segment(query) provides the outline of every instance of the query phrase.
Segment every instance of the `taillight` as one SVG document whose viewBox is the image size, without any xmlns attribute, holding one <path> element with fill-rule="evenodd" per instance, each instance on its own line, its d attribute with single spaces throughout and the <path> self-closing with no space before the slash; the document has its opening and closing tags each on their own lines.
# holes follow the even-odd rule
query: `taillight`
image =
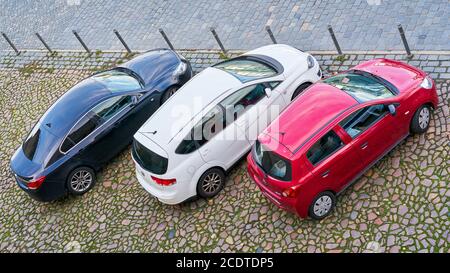
<svg viewBox="0 0 450 273">
<path fill-rule="evenodd" d="M 45 179 L 45 176 L 41 177 L 35 180 L 31 181 L 27 183 L 27 187 L 32 190 L 36 190 L 37 189 L 41 186 Z"/>
<path fill-rule="evenodd" d="M 159 185 L 166 186 L 170 186 L 176 183 L 176 179 L 163 179 L 152 176 L 150 177 Z"/>
<path fill-rule="evenodd" d="M 282 195 L 282 196 L 290 198 L 292 198 L 296 196 L 296 189 L 294 187 L 290 187 L 283 190 Z"/>
</svg>

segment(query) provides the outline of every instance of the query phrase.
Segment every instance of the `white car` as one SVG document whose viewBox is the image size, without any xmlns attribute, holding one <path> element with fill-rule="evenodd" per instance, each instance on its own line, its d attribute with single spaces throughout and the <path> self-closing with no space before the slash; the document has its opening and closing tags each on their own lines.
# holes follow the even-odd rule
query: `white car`
<svg viewBox="0 0 450 273">
<path fill-rule="evenodd" d="M 290 46 L 278 44 L 261 47 L 236 58 L 224 61 L 202 71 L 183 86 L 144 124 L 134 136 L 132 156 L 136 166 L 136 174 L 139 182 L 148 192 L 165 204 L 178 204 L 197 196 L 209 198 L 219 193 L 224 185 L 226 172 L 248 152 L 259 134 L 296 96 L 310 85 L 321 79 L 322 73 L 316 60 L 310 55 Z"/>
</svg>

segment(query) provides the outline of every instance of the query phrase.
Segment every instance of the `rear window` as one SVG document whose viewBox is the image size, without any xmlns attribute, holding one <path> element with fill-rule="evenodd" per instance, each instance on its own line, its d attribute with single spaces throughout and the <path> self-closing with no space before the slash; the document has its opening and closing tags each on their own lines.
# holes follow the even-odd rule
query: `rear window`
<svg viewBox="0 0 450 273">
<path fill-rule="evenodd" d="M 273 152 L 267 149 L 257 141 L 256 141 L 253 152 L 253 156 L 257 164 L 262 168 L 265 173 L 274 178 L 283 181 L 291 181 L 291 166 L 290 162 L 284 159 Z"/>
<path fill-rule="evenodd" d="M 37 124 L 30 133 L 26 140 L 24 142 L 22 146 L 23 151 L 25 155 L 29 160 L 33 160 L 38 144 L 40 136 L 41 131 L 40 128 L 40 124 Z"/>
<path fill-rule="evenodd" d="M 22 150 L 25 156 L 31 161 L 41 164 L 46 164 L 49 159 L 50 154 L 58 143 L 58 138 L 51 133 L 46 127 L 45 124 L 43 127 L 39 122 L 33 129 L 25 140 L 22 145 Z"/>
<path fill-rule="evenodd" d="M 168 159 L 161 156 L 148 149 L 137 141 L 133 141 L 133 146 L 132 153 L 134 158 L 141 167 L 150 172 L 154 174 L 161 175 L 166 173 L 168 164 Z"/>
<path fill-rule="evenodd" d="M 213 67 L 220 69 L 229 73 L 238 78 L 242 82 L 246 82 L 254 80 L 263 78 L 270 77 L 277 75 L 278 73 L 274 68 L 264 63 L 253 60 L 243 59 L 235 59 L 223 62 L 216 65 Z"/>
</svg>

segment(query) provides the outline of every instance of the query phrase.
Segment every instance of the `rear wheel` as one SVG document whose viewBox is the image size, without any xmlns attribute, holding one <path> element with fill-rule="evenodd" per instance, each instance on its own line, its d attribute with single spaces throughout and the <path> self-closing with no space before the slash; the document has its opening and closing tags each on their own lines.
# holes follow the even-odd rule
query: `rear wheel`
<svg viewBox="0 0 450 273">
<path fill-rule="evenodd" d="M 166 101 L 173 95 L 174 95 L 179 88 L 177 86 L 173 86 L 171 87 L 165 91 L 162 97 L 161 102 L 162 104 Z"/>
<path fill-rule="evenodd" d="M 89 191 L 95 184 L 96 180 L 95 172 L 91 168 L 85 167 L 80 167 L 73 170 L 69 175 L 67 181 L 67 188 L 70 193 L 74 195 L 82 195 Z"/>
<path fill-rule="evenodd" d="M 411 132 L 417 134 L 421 134 L 427 131 L 428 130 L 431 119 L 431 108 L 427 105 L 422 105 L 415 113 L 411 122 L 410 128 Z"/>
<path fill-rule="evenodd" d="M 291 101 L 292 101 L 299 95 L 307 88 L 312 84 L 310 83 L 304 83 L 300 85 L 295 91 L 292 97 Z"/>
<path fill-rule="evenodd" d="M 334 207 L 336 203 L 336 198 L 334 194 L 332 192 L 326 191 L 327 192 L 323 192 L 316 196 L 316 197 L 311 204 L 309 208 L 309 213 L 310 217 L 316 220 L 320 220 L 323 219 L 329 215 Z"/>
<path fill-rule="evenodd" d="M 204 198 L 211 198 L 215 196 L 223 189 L 225 181 L 225 175 L 223 171 L 221 169 L 217 168 L 213 168 L 205 172 L 200 178 L 197 185 L 197 189 L 198 195 Z"/>
</svg>

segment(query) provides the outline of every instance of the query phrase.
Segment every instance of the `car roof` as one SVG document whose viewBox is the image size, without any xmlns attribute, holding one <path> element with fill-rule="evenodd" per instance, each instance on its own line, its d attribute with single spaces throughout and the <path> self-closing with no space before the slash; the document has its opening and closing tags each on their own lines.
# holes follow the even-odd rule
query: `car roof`
<svg viewBox="0 0 450 273">
<path fill-rule="evenodd" d="M 263 55 L 275 60 L 281 64 L 283 68 L 283 73 L 287 75 L 291 73 L 295 70 L 298 71 L 298 69 L 307 69 L 306 61 L 309 54 L 301 51 L 298 49 L 288 45 L 282 44 L 274 44 L 261 47 L 250 51 L 244 54 L 244 56 L 253 55 Z"/>
<path fill-rule="evenodd" d="M 180 62 L 179 58 L 175 52 L 169 49 L 155 49 L 142 54 L 136 57 L 129 61 L 122 64 L 117 67 L 128 69 L 136 73 L 143 81 L 145 85 L 149 84 L 157 77 L 161 74 L 161 70 L 166 67 L 170 67 L 174 66 Z"/>
<path fill-rule="evenodd" d="M 64 136 L 67 132 L 80 117 L 89 109 L 112 94 L 104 85 L 91 78 L 87 78 L 77 84 L 70 89 L 53 104 L 40 119 L 41 126 L 45 126 L 48 131 L 57 136 Z"/>
<path fill-rule="evenodd" d="M 354 98 L 342 91 L 330 85 L 322 83 L 316 83 L 306 90 L 279 115 L 263 132 L 263 134 L 275 140 L 281 144 L 277 149 L 287 148 L 293 155 L 312 137 L 322 128 L 328 124 L 345 111 L 350 108 L 359 104 Z M 264 141 L 268 137 L 259 137 L 260 141 Z"/>
<path fill-rule="evenodd" d="M 144 125 L 139 129 L 138 133 L 144 134 L 158 144 L 163 145 L 168 144 L 177 135 L 199 114 L 205 111 L 206 108 L 224 94 L 231 90 L 234 90 L 244 85 L 239 80 L 227 72 L 211 67 L 209 67 L 198 74 L 182 87 L 160 107 Z"/>
</svg>

